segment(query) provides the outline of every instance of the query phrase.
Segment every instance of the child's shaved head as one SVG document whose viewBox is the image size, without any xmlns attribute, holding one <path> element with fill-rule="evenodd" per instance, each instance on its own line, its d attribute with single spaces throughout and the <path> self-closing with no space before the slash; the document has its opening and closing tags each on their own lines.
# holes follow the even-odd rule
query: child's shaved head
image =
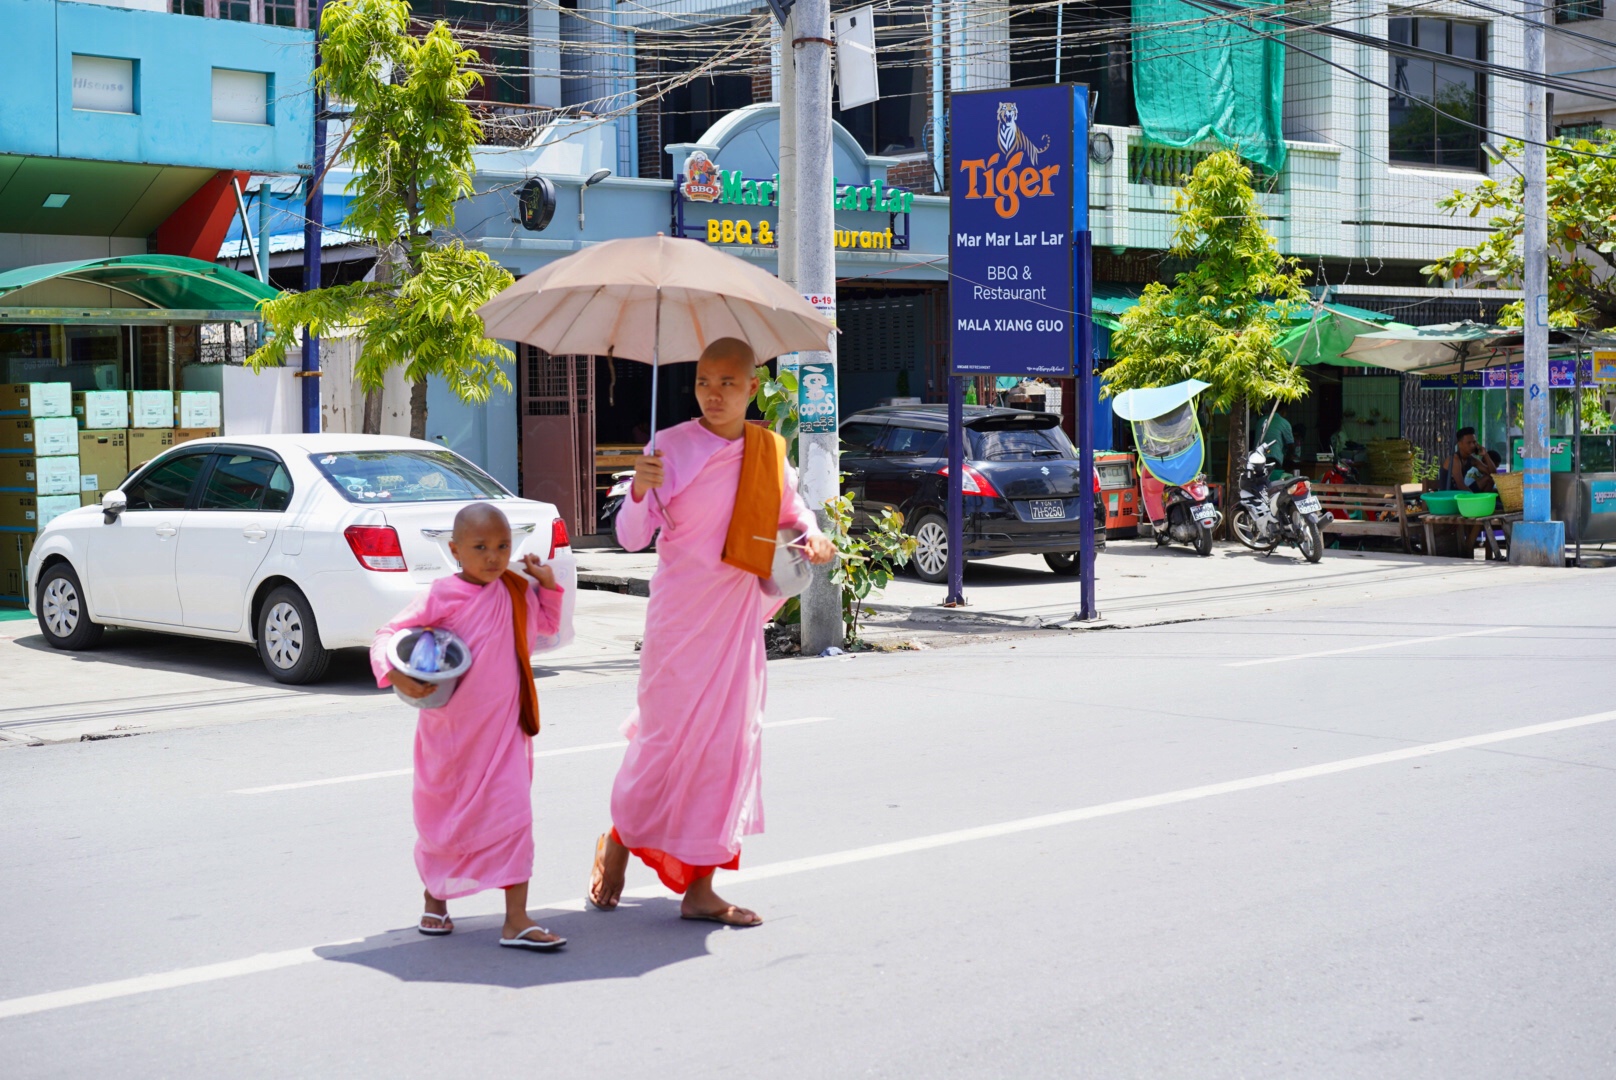
<svg viewBox="0 0 1616 1080">
<path fill-rule="evenodd" d="M 509 532 L 509 523 L 505 516 L 497 507 L 485 502 L 476 502 L 463 507 L 455 516 L 453 524 L 453 539 L 459 541 L 472 532 L 493 529 Z"/>
</svg>

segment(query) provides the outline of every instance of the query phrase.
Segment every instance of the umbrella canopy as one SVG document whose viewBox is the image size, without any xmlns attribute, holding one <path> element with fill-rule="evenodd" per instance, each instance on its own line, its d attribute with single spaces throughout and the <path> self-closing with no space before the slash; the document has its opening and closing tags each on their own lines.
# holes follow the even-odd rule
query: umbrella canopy
<svg viewBox="0 0 1616 1080">
<path fill-rule="evenodd" d="M 523 342 L 557 355 L 605 355 L 657 364 L 697 360 L 708 344 L 725 337 L 746 341 L 761 360 L 792 351 L 824 351 L 835 326 L 789 286 L 767 272 L 700 242 L 660 235 L 604 241 L 559 260 L 518 281 L 480 308 L 489 337 Z"/>
<path fill-rule="evenodd" d="M 1316 314 L 1285 331 L 1274 343 L 1297 365 L 1305 367 L 1321 365 L 1351 367 L 1369 366 L 1368 362 L 1348 358 L 1346 352 L 1359 337 L 1388 330 L 1411 328 L 1380 313 L 1339 305 L 1322 305 Z"/>
<path fill-rule="evenodd" d="M 1521 332 L 1518 328 L 1504 328 L 1467 321 L 1414 327 L 1399 327 L 1359 335 L 1342 353 L 1345 357 L 1392 370 L 1428 374 L 1447 374 L 1464 370 L 1475 370 L 1510 361 L 1519 349 Z"/>
<path fill-rule="evenodd" d="M 1200 380 L 1189 379 L 1182 382 L 1164 387 L 1134 389 L 1118 393 L 1113 400 L 1112 405 L 1115 414 L 1131 422 L 1140 422 L 1157 418 L 1185 405 L 1211 385 Z"/>
</svg>

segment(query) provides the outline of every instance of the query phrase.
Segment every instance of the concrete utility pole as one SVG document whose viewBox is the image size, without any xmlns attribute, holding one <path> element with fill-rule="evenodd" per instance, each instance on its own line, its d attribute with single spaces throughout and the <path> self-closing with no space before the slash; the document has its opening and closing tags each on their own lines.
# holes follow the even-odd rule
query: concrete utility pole
<svg viewBox="0 0 1616 1080">
<path fill-rule="evenodd" d="M 832 28 L 829 0 L 798 0 L 783 42 L 794 51 L 796 142 L 795 227 L 796 287 L 806 295 L 835 295 L 833 143 L 831 117 Z M 798 459 L 803 497 L 818 515 L 823 528 L 829 522 L 823 506 L 839 494 L 839 439 L 832 423 L 830 432 L 799 432 Z M 811 656 L 844 642 L 839 589 L 829 579 L 829 567 L 818 567 L 802 599 L 802 653 Z M 835 377 L 835 342 L 833 336 L 827 351 L 800 353 L 800 364 L 829 364 L 832 391 L 839 390 Z"/>
<path fill-rule="evenodd" d="M 797 21 L 793 11 L 782 25 L 779 37 L 779 83 L 780 129 L 777 248 L 777 274 L 781 280 L 795 287 L 797 282 L 796 237 L 797 216 L 796 91 L 795 50 L 792 45 L 796 30 Z"/>
<path fill-rule="evenodd" d="M 1564 523 L 1551 521 L 1549 466 L 1547 440 L 1551 395 L 1547 356 L 1548 342 L 1547 281 L 1548 274 L 1546 164 L 1545 142 L 1548 136 L 1545 91 L 1540 84 L 1527 84 L 1524 162 L 1524 361 L 1523 520 L 1511 531 L 1510 561 L 1519 565 L 1564 566 Z M 1544 0 L 1524 0 L 1524 68 L 1540 75 L 1545 74 L 1544 31 Z"/>
</svg>

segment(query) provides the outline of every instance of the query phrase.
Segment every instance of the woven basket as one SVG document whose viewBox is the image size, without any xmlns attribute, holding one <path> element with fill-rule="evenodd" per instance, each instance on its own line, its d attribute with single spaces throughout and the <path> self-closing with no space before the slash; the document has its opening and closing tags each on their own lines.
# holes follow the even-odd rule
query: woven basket
<svg viewBox="0 0 1616 1080">
<path fill-rule="evenodd" d="M 1514 513 L 1523 511 L 1523 494 L 1524 472 L 1512 472 L 1495 474 L 1494 479 L 1495 488 L 1499 496 L 1499 510 L 1505 513 Z"/>
</svg>

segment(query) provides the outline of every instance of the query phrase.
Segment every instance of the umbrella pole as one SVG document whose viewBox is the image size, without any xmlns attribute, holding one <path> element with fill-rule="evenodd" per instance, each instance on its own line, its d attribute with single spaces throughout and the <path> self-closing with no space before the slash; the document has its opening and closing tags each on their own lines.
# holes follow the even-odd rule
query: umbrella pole
<svg viewBox="0 0 1616 1080">
<path fill-rule="evenodd" d="M 652 373 L 650 433 L 649 452 L 654 455 L 656 451 L 658 396 L 658 387 L 660 332 L 660 289 L 657 289 L 654 316 L 654 327 Z"/>
</svg>

